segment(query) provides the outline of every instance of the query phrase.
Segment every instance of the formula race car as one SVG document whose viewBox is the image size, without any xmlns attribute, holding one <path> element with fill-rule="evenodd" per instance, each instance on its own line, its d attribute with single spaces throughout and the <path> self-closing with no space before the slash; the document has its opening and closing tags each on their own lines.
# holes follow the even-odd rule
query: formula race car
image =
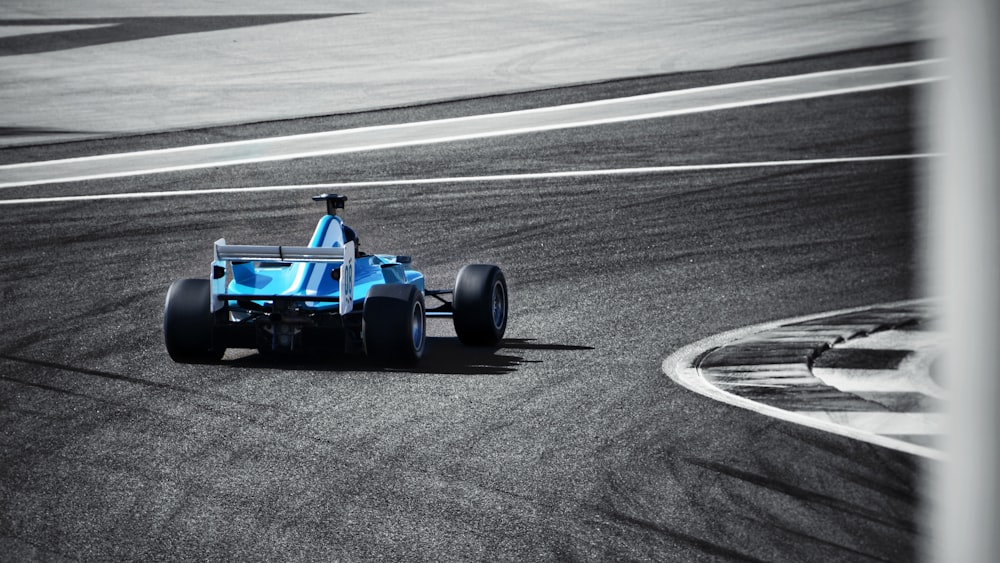
<svg viewBox="0 0 1000 563">
<path fill-rule="evenodd" d="M 359 251 L 357 234 L 341 220 L 347 196 L 324 194 L 312 198 L 327 204 L 327 214 L 321 218 L 307 247 L 228 245 L 223 238 L 215 242 L 211 279 L 183 279 L 173 282 L 166 296 L 163 329 L 167 353 L 176 362 L 203 363 L 219 361 L 228 348 L 255 348 L 263 355 L 283 355 L 311 350 L 326 353 L 363 353 L 374 360 L 392 363 L 412 363 L 424 356 L 426 345 L 426 317 L 452 318 L 458 338 L 467 345 L 495 345 L 501 341 L 507 325 L 508 295 L 504 273 L 495 265 L 471 264 L 460 269 L 453 289 L 427 290 L 423 274 L 411 268 L 410 256 L 370 254 Z M 435 307 L 426 308 L 424 299 L 432 299 Z"/>
</svg>

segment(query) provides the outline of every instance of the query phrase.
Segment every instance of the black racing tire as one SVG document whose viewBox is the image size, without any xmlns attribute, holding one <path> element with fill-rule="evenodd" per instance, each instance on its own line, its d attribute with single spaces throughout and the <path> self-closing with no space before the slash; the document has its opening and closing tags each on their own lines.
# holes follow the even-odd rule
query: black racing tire
<svg viewBox="0 0 1000 563">
<path fill-rule="evenodd" d="M 494 346 L 500 343 L 506 330 L 508 314 L 508 290 L 504 275 L 500 268 L 494 265 L 478 264 L 471 264 L 462 268 L 457 275 L 453 297 L 453 320 L 456 333 L 461 342 L 468 345 L 483 346 Z"/>
<path fill-rule="evenodd" d="M 174 361 L 182 363 L 207 363 L 219 361 L 226 351 L 225 347 L 217 345 L 214 341 L 214 334 L 217 315 L 211 312 L 211 290 L 210 281 L 206 279 L 181 279 L 172 283 L 167 294 L 164 312 L 163 329 L 167 352 Z"/>
<path fill-rule="evenodd" d="M 362 335 L 365 353 L 370 359 L 389 364 L 410 364 L 418 362 L 424 355 L 426 348 L 426 317 L 423 295 L 415 286 L 408 284 L 381 284 L 372 286 L 366 297 L 363 308 Z"/>
</svg>

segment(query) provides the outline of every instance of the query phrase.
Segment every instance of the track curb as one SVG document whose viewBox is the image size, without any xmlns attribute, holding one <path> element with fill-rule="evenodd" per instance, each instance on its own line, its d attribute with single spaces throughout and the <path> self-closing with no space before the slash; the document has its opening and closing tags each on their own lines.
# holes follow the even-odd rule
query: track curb
<svg viewBox="0 0 1000 563">
<path fill-rule="evenodd" d="M 841 392 L 827 385 L 812 373 L 813 362 L 835 344 L 866 337 L 872 334 L 924 321 L 937 300 L 927 298 L 858 307 L 769 322 L 724 332 L 685 346 L 664 360 L 662 367 L 664 373 L 683 386 L 710 398 L 766 415 L 878 445 L 933 459 L 944 459 L 943 453 L 937 449 L 807 415 L 783 407 L 783 401 L 790 407 L 801 394 L 817 397 L 835 415 L 840 412 L 864 410 L 871 407 L 871 403 L 857 396 Z M 769 396 L 769 404 L 758 400 L 775 389 L 791 390 L 791 395 L 786 401 Z M 737 381 L 745 392 L 737 393 L 724 389 Z"/>
</svg>

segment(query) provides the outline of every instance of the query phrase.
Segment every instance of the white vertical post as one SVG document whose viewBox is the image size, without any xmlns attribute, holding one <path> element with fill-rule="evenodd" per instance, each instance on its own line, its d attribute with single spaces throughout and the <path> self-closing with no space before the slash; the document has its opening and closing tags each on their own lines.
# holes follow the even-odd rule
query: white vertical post
<svg viewBox="0 0 1000 563">
<path fill-rule="evenodd" d="M 1000 562 L 1000 522 L 998 518 L 1000 471 L 998 456 L 1000 446 L 1000 305 L 998 301 L 1000 245 L 1000 176 L 998 172 L 1000 124 L 996 104 L 1000 103 L 998 43 L 1000 3 L 995 0 L 926 0 L 945 20 L 945 55 L 949 61 L 949 76 L 933 110 L 932 129 L 946 156 L 933 172 L 929 198 L 931 218 L 929 287 L 945 297 L 944 324 L 951 340 L 943 371 L 950 393 L 948 441 L 945 445 L 949 461 L 930 472 L 937 477 L 933 487 L 932 537 L 926 552 L 937 562 Z"/>
</svg>

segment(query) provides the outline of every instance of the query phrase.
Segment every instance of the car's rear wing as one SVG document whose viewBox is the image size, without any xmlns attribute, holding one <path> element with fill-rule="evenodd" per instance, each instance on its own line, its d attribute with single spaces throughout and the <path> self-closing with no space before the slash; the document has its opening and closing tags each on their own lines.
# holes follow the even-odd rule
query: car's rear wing
<svg viewBox="0 0 1000 563">
<path fill-rule="evenodd" d="M 227 245 L 222 241 L 217 241 L 215 245 L 215 254 L 216 260 L 227 262 L 241 261 L 250 262 L 304 262 L 331 263 L 343 261 L 345 254 L 345 248 L 284 246 Z"/>
<path fill-rule="evenodd" d="M 224 239 L 219 239 L 214 244 L 214 259 L 212 264 L 211 289 L 212 296 L 211 303 L 212 312 L 223 310 L 226 302 L 226 264 L 233 262 L 295 262 L 318 263 L 340 263 L 339 296 L 338 300 L 340 315 L 348 314 L 353 308 L 353 299 L 355 275 L 355 247 L 353 241 L 347 242 L 344 247 L 257 246 L 251 245 L 228 245 Z M 313 302 L 307 297 L 303 297 L 303 302 Z M 320 298 L 316 302 L 329 300 Z M 244 297 L 252 299 L 252 294 Z"/>
</svg>

